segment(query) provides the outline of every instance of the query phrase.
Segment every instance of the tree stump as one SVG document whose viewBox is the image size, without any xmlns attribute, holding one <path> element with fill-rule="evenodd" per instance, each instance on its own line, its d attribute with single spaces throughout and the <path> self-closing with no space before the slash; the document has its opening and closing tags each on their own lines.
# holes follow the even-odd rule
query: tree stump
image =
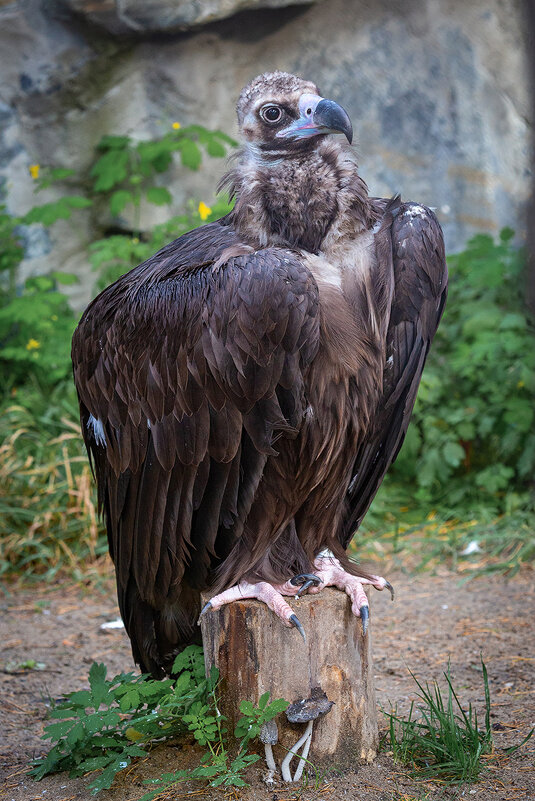
<svg viewBox="0 0 535 801">
<path fill-rule="evenodd" d="M 286 598 L 304 627 L 307 639 L 306 645 L 296 628 L 286 628 L 264 604 L 254 600 L 236 601 L 204 616 L 201 622 L 207 672 L 214 665 L 219 669 L 221 682 L 220 710 L 227 718 L 231 732 L 241 716 L 239 705 L 242 700 L 248 700 L 256 704 L 263 693 L 269 691 L 271 700 L 283 698 L 290 703 L 310 697 L 314 688 L 320 687 L 334 704 L 329 712 L 314 721 L 309 759 L 316 767 L 346 769 L 360 762 L 370 762 L 376 755 L 378 735 L 371 648 L 371 624 L 367 635 L 363 636 L 360 620 L 352 614 L 349 598 L 339 590 L 326 588 L 318 594 L 304 596 L 300 599 Z M 284 712 L 276 720 L 278 731 L 278 743 L 273 749 L 278 765 L 305 731 L 304 724 L 289 723 Z"/>
</svg>

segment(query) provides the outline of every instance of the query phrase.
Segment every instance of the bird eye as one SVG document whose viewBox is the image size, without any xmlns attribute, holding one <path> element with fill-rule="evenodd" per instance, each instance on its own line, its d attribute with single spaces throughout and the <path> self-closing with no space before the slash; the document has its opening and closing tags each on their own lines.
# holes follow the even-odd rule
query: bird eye
<svg viewBox="0 0 535 801">
<path fill-rule="evenodd" d="M 268 105 L 261 109 L 260 114 L 263 120 L 271 124 L 279 122 L 282 116 L 282 112 L 280 108 L 276 106 L 272 105 Z"/>
</svg>

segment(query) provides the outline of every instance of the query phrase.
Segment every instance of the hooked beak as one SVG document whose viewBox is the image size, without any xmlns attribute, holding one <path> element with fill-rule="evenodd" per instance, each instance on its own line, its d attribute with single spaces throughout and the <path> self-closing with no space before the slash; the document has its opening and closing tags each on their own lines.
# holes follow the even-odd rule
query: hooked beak
<svg viewBox="0 0 535 801">
<path fill-rule="evenodd" d="M 351 121 L 346 111 L 335 102 L 312 94 L 303 94 L 299 101 L 300 117 L 290 125 L 276 134 L 278 138 L 298 139 L 333 133 L 343 133 L 351 145 L 353 134 Z"/>
</svg>

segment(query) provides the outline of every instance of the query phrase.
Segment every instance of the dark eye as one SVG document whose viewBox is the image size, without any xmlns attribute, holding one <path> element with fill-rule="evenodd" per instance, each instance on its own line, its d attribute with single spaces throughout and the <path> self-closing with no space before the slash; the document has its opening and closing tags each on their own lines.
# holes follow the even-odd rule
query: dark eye
<svg viewBox="0 0 535 801">
<path fill-rule="evenodd" d="M 272 124 L 279 122 L 282 116 L 282 110 L 278 107 L 274 105 L 269 105 L 262 108 L 260 112 L 261 117 L 267 122 Z"/>
</svg>

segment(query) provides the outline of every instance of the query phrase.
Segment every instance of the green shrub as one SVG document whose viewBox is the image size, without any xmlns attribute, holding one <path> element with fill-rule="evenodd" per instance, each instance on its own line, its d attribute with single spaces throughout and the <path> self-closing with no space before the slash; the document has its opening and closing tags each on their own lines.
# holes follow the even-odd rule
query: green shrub
<svg viewBox="0 0 535 801">
<path fill-rule="evenodd" d="M 37 379 L 46 392 L 70 375 L 70 343 L 76 320 L 60 287 L 77 281 L 76 276 L 59 271 L 21 281 L 17 271 L 24 255 L 18 232 L 19 225 L 52 225 L 60 219 L 69 219 L 73 212 L 87 212 L 100 197 L 107 200 L 111 221 L 131 206 L 134 231 L 105 237 L 90 245 L 90 259 L 94 268 L 101 273 L 95 289 L 101 289 L 127 270 L 144 260 L 170 240 L 208 220 L 216 219 L 228 210 L 228 204 L 220 198 L 212 209 L 202 202 L 196 209 L 192 204 L 186 213 L 155 227 L 149 236 L 143 237 L 140 232 L 142 199 L 154 205 L 170 204 L 172 197 L 168 189 L 157 182 L 172 164 L 174 154 L 179 154 L 183 167 L 196 171 L 201 163 L 203 150 L 211 156 L 223 157 L 234 141 L 224 134 L 194 125 L 182 128 L 175 122 L 172 131 L 148 141 L 135 141 L 129 136 L 104 136 L 99 142 L 89 176 L 88 197 L 75 194 L 76 184 L 84 181 L 70 169 L 33 166 L 31 170 L 37 194 L 53 185 L 61 185 L 68 193 L 56 200 L 35 206 L 22 217 L 12 217 L 0 206 L 0 384 L 4 393 L 30 379 Z"/>
<path fill-rule="evenodd" d="M 141 797 L 149 801 L 189 780 L 207 781 L 212 786 L 245 786 L 243 772 L 251 764 L 260 759 L 259 755 L 247 753 L 251 742 L 258 737 L 262 724 L 273 719 L 287 708 L 288 703 L 280 698 L 268 704 L 269 692 L 262 696 L 257 707 L 245 700 L 240 706 L 243 715 L 236 728 L 235 737 L 239 739 L 238 753 L 233 759 L 229 753 L 225 716 L 219 712 L 216 695 L 218 672 L 213 666 L 210 675 L 206 678 L 202 647 L 192 644 L 176 657 L 173 668 L 175 679 L 155 680 L 146 675 L 121 674 L 107 680 L 105 665 L 93 663 L 89 673 L 89 689 L 75 692 L 51 709 L 50 716 L 56 721 L 46 726 L 43 739 L 51 740 L 53 744 L 47 755 L 34 761 L 31 775 L 37 780 L 51 773 L 68 770 L 71 777 L 97 771 L 97 775 L 89 785 L 95 793 L 110 787 L 117 773 L 127 767 L 136 757 L 144 757 L 152 746 L 180 735 L 188 735 L 205 750 L 199 764 L 190 770 L 179 770 L 145 782 L 157 787 Z"/>
<path fill-rule="evenodd" d="M 148 236 L 144 237 L 121 234 L 109 235 L 90 244 L 90 260 L 93 268 L 98 274 L 96 289 L 101 290 L 132 268 L 147 259 L 169 242 L 187 232 L 207 222 L 215 221 L 228 212 L 231 207 L 225 199 L 219 197 L 211 208 L 202 203 L 196 208 L 191 203 L 185 213 L 171 218 L 163 224 L 155 226 Z"/>
<path fill-rule="evenodd" d="M 535 379 L 535 353 L 532 324 L 529 320 L 525 297 L 526 282 L 524 253 L 512 245 L 512 230 L 504 228 L 497 243 L 488 235 L 478 235 L 469 242 L 466 250 L 449 257 L 450 291 L 445 313 L 434 342 L 423 376 L 413 416 L 402 451 L 392 470 L 390 482 L 407 488 L 407 506 L 413 501 L 423 510 L 438 508 L 465 518 L 478 516 L 483 508 L 496 514 L 515 511 L 530 504 L 530 489 L 535 466 L 535 435 L 533 426 Z"/>
<path fill-rule="evenodd" d="M 71 374 L 70 353 L 70 343 L 76 323 L 75 317 L 64 294 L 59 289 L 59 285 L 71 283 L 77 278 L 64 273 L 57 272 L 27 279 L 20 292 L 9 298 L 0 309 L 0 341 L 2 345 L 0 353 L 0 384 L 5 392 L 26 382 L 30 376 L 36 377 L 45 392 L 67 378 Z"/>
<path fill-rule="evenodd" d="M 44 394 L 40 385 L 28 383 L 0 411 L 0 576 L 11 573 L 52 578 L 58 570 L 66 569 L 81 579 L 91 563 L 107 552 L 106 538 L 96 512 L 96 493 L 80 432 L 76 397 L 73 382 L 69 381 Z"/>
<path fill-rule="evenodd" d="M 215 220 L 230 208 L 221 198 L 210 208 L 204 203 L 189 203 L 184 213 L 156 227 L 146 238 L 140 232 L 141 199 L 158 206 L 171 202 L 170 192 L 158 183 L 178 153 L 183 167 L 198 170 L 203 151 L 212 156 L 223 157 L 233 141 L 223 133 L 198 126 L 181 127 L 175 122 L 172 131 L 149 141 L 135 141 L 127 136 L 106 136 L 101 139 L 87 180 L 70 169 L 32 166 L 30 170 L 37 193 L 55 184 L 64 187 L 64 197 L 34 207 L 23 217 L 13 217 L 0 205 L 0 459 L 0 531 L 0 572 L 45 573 L 49 577 L 64 566 L 74 572 L 107 550 L 102 528 L 96 519 L 94 486 L 80 435 L 76 398 L 71 377 L 70 345 L 76 319 L 60 286 L 77 281 L 76 277 L 59 271 L 21 281 L 19 270 L 23 255 L 19 226 L 52 225 L 59 219 L 69 219 L 72 213 L 88 213 L 98 198 L 107 200 L 111 221 L 130 206 L 135 230 L 103 237 L 90 246 L 90 262 L 99 274 L 96 289 L 100 289 L 155 252 L 167 242 L 205 221 Z M 87 198 L 76 194 L 78 183 L 89 185 Z"/>
</svg>

